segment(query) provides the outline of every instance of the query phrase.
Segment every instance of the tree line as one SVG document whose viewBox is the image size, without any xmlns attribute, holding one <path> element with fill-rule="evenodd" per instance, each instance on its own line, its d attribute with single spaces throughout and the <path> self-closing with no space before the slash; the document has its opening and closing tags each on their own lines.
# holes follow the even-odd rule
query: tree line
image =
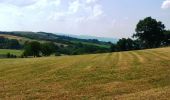
<svg viewBox="0 0 170 100">
<path fill-rule="evenodd" d="M 152 48 L 162 47 L 165 46 L 169 46 L 170 44 L 170 30 L 165 30 L 165 25 L 160 21 L 156 21 L 158 20 L 151 18 L 153 17 L 147 17 L 144 19 L 139 21 L 137 25 L 135 30 L 136 32 L 137 33 L 133 34 L 132 38 L 125 38 L 119 39 L 119 41 L 115 44 L 111 44 L 111 50 L 112 52 L 117 51 L 121 51 L 138 50 Z"/>
<path fill-rule="evenodd" d="M 19 41 L 15 39 L 9 39 L 5 38 L 2 36 L 0 36 L 0 49 L 21 49 L 22 47 L 22 45 L 20 45 Z"/>
<path fill-rule="evenodd" d="M 37 41 L 33 41 L 31 42 L 26 42 L 24 45 L 24 52 L 22 56 L 23 57 L 27 57 L 32 56 L 36 57 L 45 56 L 49 56 L 53 54 L 57 56 L 60 56 L 61 54 L 68 55 L 77 55 L 81 54 L 98 53 L 107 52 L 110 50 L 107 48 L 105 48 L 92 45 L 88 45 L 81 43 L 82 42 L 76 44 L 67 46 L 62 46 L 64 45 L 59 46 L 52 42 L 41 43 Z"/>
<path fill-rule="evenodd" d="M 52 54 L 56 53 L 56 49 L 58 48 L 56 44 L 55 46 L 55 44 L 51 42 L 42 43 L 35 41 L 31 41 L 33 42 L 26 42 L 25 44 L 24 51 L 22 56 L 25 57 L 32 56 L 36 57 L 45 56 L 50 56 Z"/>
<path fill-rule="evenodd" d="M 25 57 L 32 57 L 48 56 L 52 55 L 52 54 L 57 56 L 64 55 L 76 55 L 85 54 L 96 53 L 100 53 L 109 52 L 109 48 L 105 48 L 103 47 L 97 46 L 90 44 L 85 44 L 80 42 L 69 44 L 70 45 L 64 44 L 58 44 L 55 42 L 50 42 L 52 41 L 46 42 L 48 41 L 41 43 L 38 41 L 25 41 L 24 43 L 19 41 L 15 39 L 9 39 L 2 36 L 0 38 L 0 49 L 13 49 L 22 50 L 24 51 L 22 55 L 20 56 L 18 56 L 8 53 L 4 55 L 1 55 L 0 59 L 1 58 L 8 58 Z"/>
</svg>

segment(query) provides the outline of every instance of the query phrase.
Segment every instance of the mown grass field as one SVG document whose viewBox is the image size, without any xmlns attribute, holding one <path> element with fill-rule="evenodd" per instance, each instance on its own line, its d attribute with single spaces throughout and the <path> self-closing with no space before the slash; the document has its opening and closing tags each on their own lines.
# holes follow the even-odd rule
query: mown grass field
<svg viewBox="0 0 170 100">
<path fill-rule="evenodd" d="M 17 50 L 5 49 L 0 49 L 0 55 L 4 55 L 8 53 L 13 54 L 18 56 L 22 56 L 20 55 L 24 52 L 21 50 Z"/>
<path fill-rule="evenodd" d="M 0 60 L 0 99 L 13 100 L 24 100 L 45 99 L 50 100 L 54 99 L 65 100 L 86 100 L 90 99 L 95 100 L 140 100 L 138 99 L 147 100 L 166 100 L 170 99 L 170 48 L 161 48 L 157 49 L 136 51 L 122 52 L 89 55 L 71 56 L 56 57 L 38 58 L 16 59 L 4 59 Z"/>
</svg>

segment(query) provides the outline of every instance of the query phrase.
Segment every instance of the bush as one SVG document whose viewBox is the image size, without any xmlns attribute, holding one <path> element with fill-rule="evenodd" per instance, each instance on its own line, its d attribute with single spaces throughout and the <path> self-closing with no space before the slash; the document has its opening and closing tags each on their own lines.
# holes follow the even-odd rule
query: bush
<svg viewBox="0 0 170 100">
<path fill-rule="evenodd" d="M 17 58 L 17 56 L 13 54 L 7 53 L 6 56 L 8 58 Z"/>
</svg>

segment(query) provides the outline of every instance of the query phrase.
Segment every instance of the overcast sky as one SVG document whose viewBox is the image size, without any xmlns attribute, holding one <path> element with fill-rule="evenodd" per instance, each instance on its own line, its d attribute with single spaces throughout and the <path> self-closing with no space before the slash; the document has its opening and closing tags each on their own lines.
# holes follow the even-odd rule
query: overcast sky
<svg viewBox="0 0 170 100">
<path fill-rule="evenodd" d="M 165 24 L 167 29 L 170 29 L 170 0 L 0 0 L 0 31 L 41 31 L 57 33 L 63 33 L 79 35 L 89 35 L 103 37 L 112 37 L 116 38 L 129 37 L 135 32 L 135 26 L 139 20 L 145 18 L 143 17 L 151 16 L 156 19 L 161 21 Z"/>
</svg>

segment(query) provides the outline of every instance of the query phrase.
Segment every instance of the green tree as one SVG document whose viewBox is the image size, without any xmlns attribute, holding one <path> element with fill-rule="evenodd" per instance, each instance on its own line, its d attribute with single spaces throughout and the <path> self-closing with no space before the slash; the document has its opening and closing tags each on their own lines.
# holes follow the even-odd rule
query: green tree
<svg viewBox="0 0 170 100">
<path fill-rule="evenodd" d="M 166 46 L 170 45 L 170 30 L 168 30 L 164 32 L 164 45 Z"/>
<path fill-rule="evenodd" d="M 40 55 L 41 50 L 41 46 L 39 42 L 35 41 L 31 42 L 25 44 L 24 52 L 24 56 L 30 56 L 39 57 Z"/>
<path fill-rule="evenodd" d="M 124 51 L 133 50 L 134 48 L 134 41 L 132 39 L 128 38 L 129 39 L 123 38 L 121 40 L 120 38 L 118 42 L 117 43 L 117 47 L 118 51 Z"/>
<path fill-rule="evenodd" d="M 161 23 L 163 22 L 157 21 L 157 20 L 150 17 L 145 18 L 144 20 L 140 20 L 136 27 L 136 34 L 133 35 L 133 37 L 135 37 L 143 42 L 144 46 L 147 48 L 159 47 L 161 44 L 163 40 L 164 35 L 163 34 L 165 28 L 164 24 Z"/>
<path fill-rule="evenodd" d="M 51 55 L 51 54 L 56 52 L 56 45 L 55 44 L 50 42 L 51 43 L 45 43 L 41 44 L 41 51 L 44 56 L 48 56 Z"/>
<path fill-rule="evenodd" d="M 14 39 L 10 39 L 12 40 L 9 40 L 8 46 L 9 44 L 9 49 L 20 49 L 21 47 L 18 41 L 19 40 Z"/>
<path fill-rule="evenodd" d="M 116 44 L 112 44 L 112 42 L 110 48 L 111 52 L 113 52 L 117 51 L 117 45 Z"/>
</svg>

